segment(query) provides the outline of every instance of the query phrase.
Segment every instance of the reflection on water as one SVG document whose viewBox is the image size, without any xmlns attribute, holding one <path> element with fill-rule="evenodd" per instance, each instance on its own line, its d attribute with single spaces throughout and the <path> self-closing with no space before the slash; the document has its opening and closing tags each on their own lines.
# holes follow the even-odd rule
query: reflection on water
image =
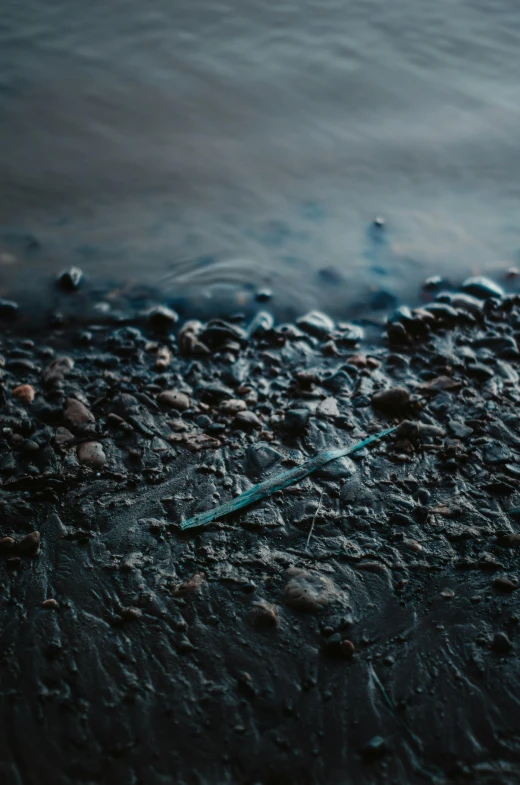
<svg viewBox="0 0 520 785">
<path fill-rule="evenodd" d="M 240 302 L 253 297 L 256 286 L 274 291 L 273 306 L 287 315 L 314 304 L 344 315 L 369 296 L 377 304 L 415 295 L 423 276 L 436 272 L 458 279 L 470 271 L 502 271 L 519 260 L 520 122 L 520 6 L 512 0 L 439 0 L 434 5 L 404 0 L 288 0 L 276 4 L 256 0 L 157 0 L 153 1 L 6 0 L 0 27 L 0 294 L 41 296 L 45 281 L 67 263 L 81 265 L 92 285 L 138 282 L 159 288 L 165 299 L 193 293 L 193 303 L 214 303 L 238 290 Z M 376 213 L 387 219 L 383 231 L 370 225 Z"/>
</svg>

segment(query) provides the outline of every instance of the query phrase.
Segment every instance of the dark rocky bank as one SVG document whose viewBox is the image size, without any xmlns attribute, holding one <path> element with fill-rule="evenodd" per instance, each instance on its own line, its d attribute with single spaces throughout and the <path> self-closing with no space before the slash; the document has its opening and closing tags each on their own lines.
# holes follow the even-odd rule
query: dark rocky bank
<svg viewBox="0 0 520 785">
<path fill-rule="evenodd" d="M 139 784 L 277 785 L 283 783 L 520 783 L 520 613 L 518 573 L 520 546 L 520 389 L 519 380 L 520 298 L 479 280 L 460 293 L 441 294 L 424 308 L 397 310 L 380 345 L 365 345 L 360 329 L 312 312 L 293 324 L 275 325 L 266 312 L 249 324 L 234 321 L 182 322 L 172 310 L 160 307 L 148 314 L 146 325 L 80 331 L 65 350 L 60 329 L 31 340 L 4 332 L 1 338 L 0 563 L 1 700 L 0 782 L 6 785 Z M 181 533 L 179 522 L 231 499 L 262 479 L 299 464 L 321 450 L 343 446 L 398 422 L 396 435 L 355 456 L 328 465 L 301 484 L 203 529 Z M 76 274 L 61 280 L 70 289 L 80 281 Z"/>
</svg>

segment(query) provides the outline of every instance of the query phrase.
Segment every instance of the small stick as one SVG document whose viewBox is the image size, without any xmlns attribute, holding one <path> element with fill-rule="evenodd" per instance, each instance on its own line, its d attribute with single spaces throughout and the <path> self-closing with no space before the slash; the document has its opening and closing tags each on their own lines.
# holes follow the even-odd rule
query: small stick
<svg viewBox="0 0 520 785">
<path fill-rule="evenodd" d="M 321 490 L 321 492 L 318 504 L 312 520 L 311 526 L 308 537 L 306 543 L 305 550 L 308 550 L 309 543 L 312 535 L 315 522 L 320 509 L 323 496 L 323 490 Z"/>
</svg>

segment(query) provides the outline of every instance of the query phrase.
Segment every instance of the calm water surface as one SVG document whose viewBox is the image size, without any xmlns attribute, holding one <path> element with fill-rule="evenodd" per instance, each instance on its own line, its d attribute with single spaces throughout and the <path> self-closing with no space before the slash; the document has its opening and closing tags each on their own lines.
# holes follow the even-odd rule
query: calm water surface
<svg viewBox="0 0 520 785">
<path fill-rule="evenodd" d="M 459 281 L 468 271 L 494 273 L 499 279 L 508 267 L 520 262 L 520 5 L 514 0 L 437 0 L 436 4 L 407 0 L 229 0 L 223 3 L 206 0 L 5 0 L 0 21 L 0 294 L 39 301 L 54 273 L 69 263 L 81 265 L 93 289 L 141 283 L 158 289 L 164 298 L 217 308 L 226 298 L 244 304 L 253 297 L 255 287 L 270 287 L 274 291 L 273 307 L 287 315 L 312 305 L 346 316 L 374 297 L 416 298 L 424 276 L 439 272 Z M 386 218 L 385 232 L 372 231 L 370 222 L 378 213 Z"/>
</svg>

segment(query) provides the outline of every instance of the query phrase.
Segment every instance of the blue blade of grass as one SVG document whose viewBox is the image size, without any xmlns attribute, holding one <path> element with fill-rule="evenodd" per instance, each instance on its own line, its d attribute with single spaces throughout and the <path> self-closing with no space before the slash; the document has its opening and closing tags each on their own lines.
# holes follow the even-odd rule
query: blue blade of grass
<svg viewBox="0 0 520 785">
<path fill-rule="evenodd" d="M 329 462 L 352 454 L 383 438 L 396 430 L 396 426 L 368 437 L 351 447 L 325 451 L 312 458 L 300 466 L 284 472 L 255 485 L 245 492 L 231 501 L 207 512 L 199 514 L 181 523 L 182 530 L 206 525 L 217 519 L 268 497 L 276 492 L 300 481 Z"/>
</svg>

